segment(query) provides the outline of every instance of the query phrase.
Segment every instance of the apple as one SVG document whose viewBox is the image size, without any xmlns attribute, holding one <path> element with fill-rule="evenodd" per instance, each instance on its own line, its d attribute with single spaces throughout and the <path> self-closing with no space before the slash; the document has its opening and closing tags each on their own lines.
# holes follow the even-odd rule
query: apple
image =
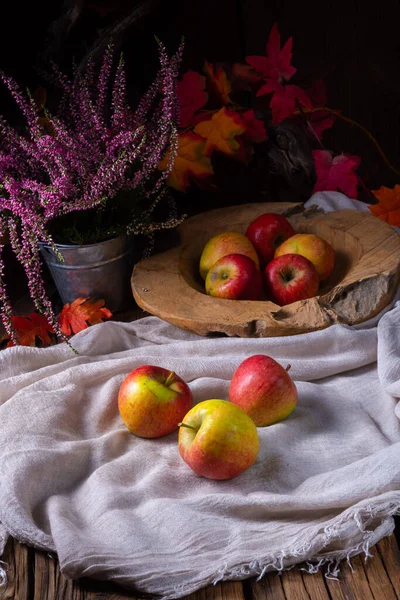
<svg viewBox="0 0 400 600">
<path fill-rule="evenodd" d="M 283 215 L 272 213 L 264 213 L 251 222 L 247 229 L 245 234 L 251 242 L 256 250 L 263 268 L 267 263 L 274 258 L 276 248 L 282 244 L 287 239 L 294 235 L 294 230 L 291 224 Z"/>
<path fill-rule="evenodd" d="M 260 298 L 262 289 L 262 276 L 258 267 L 252 259 L 247 256 L 239 254 L 230 254 L 219 259 L 209 270 L 206 279 L 205 286 L 207 294 L 216 297 L 221 298 L 241 300 L 257 300 Z"/>
<path fill-rule="evenodd" d="M 317 235 L 304 233 L 298 233 L 285 241 L 275 250 L 275 258 L 287 254 L 298 254 L 303 256 L 313 263 L 319 275 L 320 281 L 325 280 L 331 273 L 334 267 L 335 256 L 335 252 L 332 246 L 325 240 Z"/>
<path fill-rule="evenodd" d="M 268 298 L 277 304 L 284 305 L 316 296 L 319 286 L 319 278 L 318 273 L 311 261 L 299 254 L 285 254 L 272 260 L 265 269 L 264 274 L 265 285 Z"/>
<path fill-rule="evenodd" d="M 180 455 L 193 471 L 199 475 L 211 479 L 222 480 L 234 478 L 247 469 L 255 462 L 259 451 L 259 442 L 257 429 L 252 419 L 239 407 L 227 401 L 218 399 L 209 399 L 201 402 L 194 406 L 186 415 L 180 425 L 178 440 L 178 447 Z"/>
<path fill-rule="evenodd" d="M 268 426 L 283 420 L 292 412 L 296 405 L 298 398 L 297 389 L 287 370 L 271 357 L 262 354 L 249 357 L 240 364 L 234 373 L 230 383 L 229 392 L 229 398 L 230 402 L 242 408 L 253 420 L 257 427 Z"/>
<path fill-rule="evenodd" d="M 130 432 L 140 437 L 147 438 L 155 438 L 167 435 L 178 428 L 178 424 L 193 405 L 193 397 L 189 386 L 174 372 L 158 366 L 145 365 L 135 369 L 128 374 L 120 386 L 118 397 L 118 406 L 121 417 Z"/>
<path fill-rule="evenodd" d="M 250 257 L 259 267 L 259 261 L 257 253 L 250 241 L 246 236 L 238 232 L 231 232 L 227 231 L 214 236 L 208 241 L 203 250 L 200 259 L 200 274 L 203 279 L 206 279 L 207 274 L 211 267 L 221 258 L 229 254 L 240 254 Z"/>
</svg>

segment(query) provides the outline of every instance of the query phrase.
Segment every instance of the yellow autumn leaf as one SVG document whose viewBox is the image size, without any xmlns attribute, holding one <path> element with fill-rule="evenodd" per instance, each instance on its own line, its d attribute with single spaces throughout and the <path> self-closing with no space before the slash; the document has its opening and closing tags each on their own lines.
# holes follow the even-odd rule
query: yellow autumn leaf
<svg viewBox="0 0 400 600">
<path fill-rule="evenodd" d="M 246 126 L 236 111 L 230 111 L 223 107 L 209 120 L 198 123 L 194 129 L 196 133 L 205 138 L 206 142 L 204 152 L 205 156 L 210 156 L 215 149 L 230 156 L 238 156 L 242 145 L 235 138 L 246 131 Z"/>
<path fill-rule="evenodd" d="M 173 167 L 167 181 L 168 185 L 180 191 L 185 191 L 190 184 L 190 180 L 203 179 L 213 174 L 213 169 L 211 163 L 210 158 L 204 155 L 205 141 L 198 135 L 192 132 L 188 132 L 179 136 L 178 145 L 178 153 L 175 159 Z M 165 170 L 169 163 L 169 154 L 167 154 L 159 164 L 159 170 Z"/>
</svg>

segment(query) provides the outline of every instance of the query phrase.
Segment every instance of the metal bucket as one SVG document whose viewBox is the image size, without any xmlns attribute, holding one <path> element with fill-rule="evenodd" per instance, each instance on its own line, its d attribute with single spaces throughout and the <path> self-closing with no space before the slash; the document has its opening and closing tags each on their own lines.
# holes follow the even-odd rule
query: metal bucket
<svg viewBox="0 0 400 600">
<path fill-rule="evenodd" d="M 63 303 L 70 303 L 80 297 L 103 298 L 107 307 L 114 313 L 128 306 L 132 301 L 132 294 L 130 284 L 130 278 L 134 262 L 132 237 L 122 235 L 115 238 L 99 243 L 80 246 L 56 244 L 65 261 L 61 262 L 51 247 L 45 244 L 41 245 L 41 252 L 54 280 L 57 289 Z"/>
</svg>

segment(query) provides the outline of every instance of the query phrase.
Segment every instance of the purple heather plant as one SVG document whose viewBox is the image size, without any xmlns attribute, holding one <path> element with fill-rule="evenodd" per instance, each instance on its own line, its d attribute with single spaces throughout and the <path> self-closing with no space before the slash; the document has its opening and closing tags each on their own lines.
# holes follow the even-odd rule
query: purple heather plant
<svg viewBox="0 0 400 600">
<path fill-rule="evenodd" d="M 33 98 L 22 92 L 14 80 L 4 74 L 0 75 L 25 117 L 28 133 L 17 131 L 0 116 L 0 238 L 7 233 L 14 253 L 25 270 L 30 294 L 37 310 L 45 315 L 57 334 L 65 340 L 46 292 L 41 270 L 40 243 L 50 245 L 62 261 L 50 231 L 53 221 L 67 214 L 96 209 L 102 210 L 119 194 L 135 194 L 146 201 L 140 210 L 126 215 L 126 233 L 150 234 L 156 230 L 175 227 L 182 220 L 173 215 L 163 222 L 153 220 L 154 209 L 167 192 L 165 184 L 177 153 L 177 126 L 179 118 L 176 84 L 183 48 L 182 43 L 175 55 L 169 57 L 162 43 L 158 41 L 160 68 L 152 84 L 134 111 L 128 102 L 124 61 L 122 55 L 117 67 L 113 71 L 113 48 L 111 43 L 105 52 L 100 71 L 96 79 L 93 61 L 89 60 L 84 72 L 80 73 L 75 67 L 71 78 L 66 77 L 54 64 L 52 78 L 62 92 L 57 110 L 52 114 L 46 111 L 44 120 Z M 0 310 L 5 329 L 13 341 L 17 342 L 12 326 L 12 308 L 4 282 L 3 246 L 0 245 Z M 169 169 L 160 173 L 156 167 L 167 152 L 171 155 Z"/>
</svg>

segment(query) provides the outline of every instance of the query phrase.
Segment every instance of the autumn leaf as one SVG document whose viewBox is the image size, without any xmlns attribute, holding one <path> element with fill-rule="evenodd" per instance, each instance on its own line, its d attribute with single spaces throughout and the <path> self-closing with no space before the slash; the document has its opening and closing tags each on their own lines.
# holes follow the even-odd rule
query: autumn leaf
<svg viewBox="0 0 400 600">
<path fill-rule="evenodd" d="M 276 22 L 272 28 L 266 46 L 266 57 L 260 56 L 247 56 L 245 61 L 249 64 L 266 79 L 271 79 L 280 83 L 284 80 L 288 82 L 297 70 L 291 66 L 292 52 L 292 37 L 289 38 L 282 49 L 280 47 L 280 36 L 277 24 Z"/>
<path fill-rule="evenodd" d="M 259 143 L 263 142 L 267 139 L 267 135 L 265 129 L 263 121 L 256 118 L 253 109 L 243 112 L 240 116 L 245 125 L 246 129 L 244 135 L 245 138 L 252 142 Z"/>
<path fill-rule="evenodd" d="M 177 93 L 180 105 L 180 127 L 185 128 L 192 124 L 192 119 L 195 113 L 205 105 L 208 99 L 208 95 L 205 89 L 206 78 L 198 73 L 190 70 L 183 75 L 182 80 L 177 83 Z"/>
<path fill-rule="evenodd" d="M 104 306 L 105 303 L 103 299 L 94 300 L 90 298 L 77 298 L 74 302 L 65 304 L 59 316 L 59 324 L 62 332 L 68 336 L 79 332 L 87 328 L 89 324 L 92 325 L 97 324 L 107 319 L 112 317 L 112 313 Z"/>
<path fill-rule="evenodd" d="M 225 71 L 220 66 L 216 68 L 212 63 L 205 61 L 204 69 L 203 70 L 207 79 L 207 85 L 211 97 L 219 104 L 226 105 L 232 103 L 229 95 L 231 91 L 231 84 L 228 79 Z"/>
<path fill-rule="evenodd" d="M 360 163 L 360 157 L 343 154 L 333 157 L 330 151 L 322 150 L 314 150 L 313 153 L 315 168 L 317 176 L 317 181 L 312 192 L 323 191 L 335 191 L 339 190 L 351 198 L 357 198 L 358 193 L 357 188 L 358 180 L 355 171 L 358 167 Z"/>
<path fill-rule="evenodd" d="M 17 339 L 20 345 L 27 346 L 36 346 L 36 337 L 40 340 L 45 347 L 52 343 L 48 333 L 54 333 L 54 329 L 49 323 L 46 317 L 36 312 L 33 312 L 26 317 L 18 316 L 12 316 L 12 326 L 15 331 Z M 12 341 L 9 341 L 7 346 L 10 347 L 14 345 Z"/>
<path fill-rule="evenodd" d="M 259 83 L 261 79 L 261 75 L 254 70 L 249 64 L 239 63 L 233 63 L 232 67 L 231 76 L 231 80 L 233 89 L 238 90 L 251 90 L 251 85 Z"/>
<path fill-rule="evenodd" d="M 260 96 L 272 93 L 273 94 L 270 101 L 270 107 L 272 111 L 272 119 L 274 124 L 277 124 L 293 114 L 296 108 L 296 103 L 298 103 L 310 110 L 312 109 L 312 104 L 306 93 L 300 87 L 293 85 L 288 85 L 284 86 L 273 80 L 269 80 L 257 91 L 257 96 Z"/>
<path fill-rule="evenodd" d="M 229 110 L 223 107 L 208 120 L 200 123 L 195 127 L 194 131 L 206 140 L 204 151 L 204 156 L 210 156 L 214 150 L 216 150 L 232 157 L 241 158 L 241 153 L 242 143 L 235 139 L 246 131 L 246 126 L 237 112 Z"/>
<path fill-rule="evenodd" d="M 396 184 L 393 189 L 383 186 L 377 190 L 372 190 L 372 192 L 379 201 L 378 204 L 369 206 L 369 210 L 376 216 L 393 226 L 400 227 L 400 185 Z"/>
<path fill-rule="evenodd" d="M 204 151 L 206 143 L 201 136 L 190 131 L 186 133 L 179 135 L 178 144 L 178 153 L 175 158 L 171 173 L 169 175 L 167 182 L 169 186 L 180 191 L 185 191 L 190 184 L 190 180 L 202 180 L 213 175 L 213 170 L 210 158 L 204 155 Z M 159 164 L 159 170 L 165 170 L 170 162 L 168 153 Z"/>
<path fill-rule="evenodd" d="M 307 94 L 314 108 L 314 110 L 310 113 L 306 113 L 307 119 L 317 137 L 321 140 L 323 132 L 333 126 L 336 116 L 325 109 L 327 102 L 327 94 L 324 81 L 321 79 L 314 82 L 310 89 L 307 90 Z M 340 113 L 342 111 L 337 110 L 336 113 Z"/>
</svg>

